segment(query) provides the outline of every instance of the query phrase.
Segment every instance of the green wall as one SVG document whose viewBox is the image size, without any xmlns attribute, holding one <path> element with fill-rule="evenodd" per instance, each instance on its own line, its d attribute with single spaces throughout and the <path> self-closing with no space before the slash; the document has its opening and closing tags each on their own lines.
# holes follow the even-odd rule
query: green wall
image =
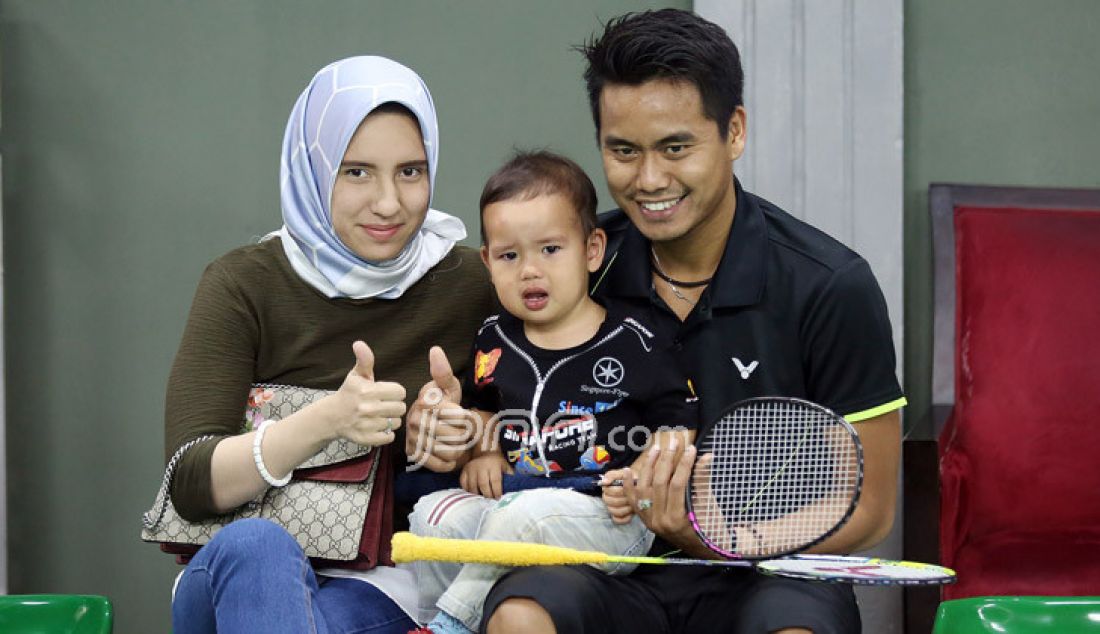
<svg viewBox="0 0 1100 634">
<path fill-rule="evenodd" d="M 309 2 L 272 1 L 108 2 L 0 0 L 4 242 L 10 591 L 105 593 L 116 603 L 118 633 L 166 631 L 174 562 L 138 539 L 140 513 L 150 504 L 162 470 L 162 414 L 165 382 L 196 282 L 205 262 L 280 225 L 277 192 L 278 153 L 285 121 L 295 97 L 318 68 L 339 57 L 370 52 L 392 56 L 418 70 L 432 89 L 441 121 L 441 162 L 435 206 L 462 215 L 476 237 L 476 200 L 484 180 L 513 147 L 548 146 L 575 157 L 599 183 L 602 203 L 608 203 L 580 77 L 582 60 L 568 46 L 581 42 L 603 19 L 627 11 L 669 3 L 620 0 L 434 0 Z"/>
<path fill-rule="evenodd" d="M 161 468 L 163 388 L 195 283 L 205 262 L 278 226 L 277 153 L 286 116 L 296 95 L 317 68 L 338 57 L 367 52 L 390 54 L 420 71 L 432 89 L 440 113 L 442 159 L 435 206 L 462 215 L 476 234 L 476 198 L 484 178 L 513 147 L 547 146 L 570 154 L 589 170 L 607 202 L 579 76 L 582 63 L 568 45 L 578 43 L 609 15 L 668 3 L 619 0 L 424 0 L 305 3 L 260 1 L 167 3 L 0 0 L 1 151 L 4 159 L 3 251 L 6 333 L 10 591 L 15 592 L 89 592 L 107 594 L 116 602 L 118 633 L 166 631 L 170 580 L 177 569 L 169 558 L 137 540 L 139 514 L 149 505 Z M 1100 147 L 1100 4 L 1090 0 L 910 0 L 905 7 L 906 386 L 911 402 L 908 418 L 916 436 L 926 433 L 931 359 L 931 253 L 926 188 L 932 181 L 1061 186 L 1100 186 L 1095 149 Z"/>
<path fill-rule="evenodd" d="M 910 0 L 905 3 L 905 375 L 910 404 L 907 416 L 914 437 L 929 436 L 932 334 L 932 284 L 931 233 L 928 215 L 928 186 L 930 182 L 1065 187 L 1098 187 L 1100 178 L 1100 4 L 1094 0 Z"/>
</svg>

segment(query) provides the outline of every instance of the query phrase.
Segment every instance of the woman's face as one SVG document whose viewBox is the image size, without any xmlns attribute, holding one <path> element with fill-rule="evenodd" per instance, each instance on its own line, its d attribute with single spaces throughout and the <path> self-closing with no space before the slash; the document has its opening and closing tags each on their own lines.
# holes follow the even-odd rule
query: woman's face
<svg viewBox="0 0 1100 634">
<path fill-rule="evenodd" d="M 337 235 L 344 245 L 365 260 L 377 262 L 395 258 L 419 229 L 427 213 L 430 195 L 428 163 L 418 122 L 409 115 L 385 111 L 376 111 L 365 118 L 352 137 L 337 173 L 331 200 L 332 222 Z"/>
</svg>

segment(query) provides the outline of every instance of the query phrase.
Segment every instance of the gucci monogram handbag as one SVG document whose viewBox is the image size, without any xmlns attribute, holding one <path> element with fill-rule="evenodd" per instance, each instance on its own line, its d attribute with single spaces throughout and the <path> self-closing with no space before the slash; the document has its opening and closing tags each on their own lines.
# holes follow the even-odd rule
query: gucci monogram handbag
<svg viewBox="0 0 1100 634">
<path fill-rule="evenodd" d="M 257 517 L 268 519 L 284 527 L 296 540 L 316 567 L 338 567 L 365 570 L 381 564 L 390 566 L 389 543 L 392 532 L 392 477 L 388 447 L 370 448 L 342 439 L 335 440 L 296 469 L 286 486 L 268 488 L 255 499 L 225 515 L 197 522 L 186 521 L 176 513 L 169 495 L 173 475 L 182 456 L 195 445 L 215 437 L 203 436 L 181 446 L 169 461 L 152 508 L 143 515 L 142 540 L 160 543 L 162 551 L 174 554 L 183 564 L 221 528 L 234 520 Z M 332 392 L 293 386 L 255 384 L 250 392 L 242 433 L 285 417 Z"/>
</svg>

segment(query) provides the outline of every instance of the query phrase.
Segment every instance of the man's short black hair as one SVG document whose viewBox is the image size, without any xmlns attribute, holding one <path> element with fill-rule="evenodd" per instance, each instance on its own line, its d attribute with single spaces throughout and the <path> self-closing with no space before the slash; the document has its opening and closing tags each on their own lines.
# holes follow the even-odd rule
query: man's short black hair
<svg viewBox="0 0 1100 634">
<path fill-rule="evenodd" d="M 484 187 L 479 203 L 481 218 L 481 237 L 483 245 L 487 245 L 484 218 L 485 208 L 491 204 L 513 200 L 527 201 L 540 196 L 557 194 L 569 201 L 578 218 L 583 235 L 586 239 L 597 226 L 596 210 L 597 196 L 594 185 L 582 168 L 570 159 L 548 151 L 541 150 L 531 152 L 519 151 L 490 177 Z"/>
<path fill-rule="evenodd" d="M 638 85 L 654 79 L 686 80 L 696 86 L 700 93 L 706 118 L 715 121 L 724 140 L 728 132 L 728 123 L 736 108 L 742 105 L 743 73 L 737 48 L 722 28 L 687 11 L 673 9 L 661 10 L 630 13 L 611 20 L 605 25 L 603 33 L 576 48 L 586 57 L 588 64 L 584 74 L 592 113 L 598 135 L 600 128 L 599 101 L 603 87 L 607 84 Z"/>
</svg>

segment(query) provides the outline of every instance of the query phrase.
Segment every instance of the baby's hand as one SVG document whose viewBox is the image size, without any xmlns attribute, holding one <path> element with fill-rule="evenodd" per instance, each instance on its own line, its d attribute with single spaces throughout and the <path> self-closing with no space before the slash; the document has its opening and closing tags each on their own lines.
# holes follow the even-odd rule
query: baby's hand
<svg viewBox="0 0 1100 634">
<path fill-rule="evenodd" d="M 463 468 L 460 477 L 460 486 L 468 492 L 481 495 L 488 498 L 499 499 L 503 496 L 502 481 L 502 473 L 513 473 L 513 469 L 506 459 L 499 453 L 489 453 L 470 460 Z"/>
<path fill-rule="evenodd" d="M 606 484 L 602 490 L 602 499 L 606 506 L 612 519 L 615 524 L 628 524 L 635 513 L 631 505 L 622 486 Z M 629 468 L 609 471 L 603 474 L 601 483 L 610 483 L 616 480 L 622 480 L 635 477 Z"/>
</svg>

